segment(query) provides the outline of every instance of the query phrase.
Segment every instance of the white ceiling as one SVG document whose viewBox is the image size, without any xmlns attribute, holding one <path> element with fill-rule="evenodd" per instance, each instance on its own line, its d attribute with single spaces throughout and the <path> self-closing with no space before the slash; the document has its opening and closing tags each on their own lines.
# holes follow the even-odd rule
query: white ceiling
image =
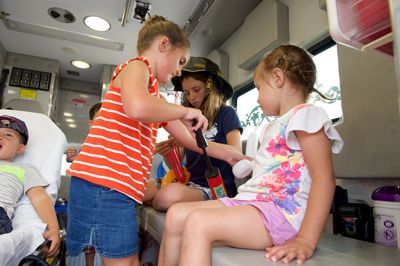
<svg viewBox="0 0 400 266">
<path fill-rule="evenodd" d="M 117 65 L 129 58 L 133 57 L 136 52 L 137 33 L 142 26 L 138 20 L 130 18 L 123 28 L 120 21 L 122 17 L 126 2 L 125 0 L 54 0 L 50 1 L 44 0 L 0 0 L 0 10 L 10 14 L 6 19 L 38 26 L 48 26 L 66 32 L 97 36 L 125 44 L 122 51 L 116 51 L 78 43 L 70 41 L 65 41 L 7 29 L 4 23 L 0 22 L 0 41 L 7 52 L 12 52 L 31 55 L 59 60 L 60 65 L 60 77 L 99 83 L 103 64 Z M 188 19 L 195 9 L 200 0 L 149 0 L 152 6 L 150 11 L 152 15 L 156 14 L 169 18 L 173 18 L 174 22 L 183 27 Z M 96 32 L 86 27 L 82 21 L 88 15 L 97 15 L 103 17 L 111 23 L 111 29 L 106 32 Z M 67 10 L 74 14 L 76 22 L 67 24 L 56 21 L 48 15 L 47 10 L 52 7 L 59 7 Z M 81 70 L 74 67 L 69 63 L 76 58 L 89 62 L 93 67 L 88 70 Z M 68 75 L 67 70 L 80 71 L 80 77 Z"/>
<path fill-rule="evenodd" d="M 8 13 L 5 21 L 0 19 L 0 42 L 7 52 L 29 55 L 57 60 L 59 64 L 62 90 L 58 97 L 62 98 L 63 110 L 68 110 L 68 104 L 73 105 L 72 101 L 68 100 L 71 94 L 82 92 L 99 95 L 89 98 L 85 109 L 79 109 L 73 108 L 78 127 L 73 129 L 68 127 L 65 121 L 60 119 L 60 125 L 70 142 L 81 143 L 88 130 L 87 119 L 88 107 L 98 101 L 100 96 L 100 82 L 103 65 L 117 65 L 136 55 L 136 45 L 137 35 L 142 25 L 138 20 L 129 17 L 128 22 L 123 28 L 120 23 L 127 0 L 0 0 L 0 12 Z M 191 54 L 195 56 L 207 56 L 212 50 L 220 47 L 243 22 L 247 16 L 262 0 L 140 0 L 151 4 L 150 15 L 160 15 L 172 20 L 182 27 L 191 19 L 190 30 Z M 111 23 L 111 29 L 106 32 L 96 32 L 86 27 L 82 20 L 89 15 L 97 15 L 106 19 Z M 50 7 L 59 7 L 69 11 L 77 18 L 74 23 L 66 24 L 55 20 L 47 14 Z M 124 47 L 122 51 L 100 48 L 96 45 L 82 44 L 84 40 L 94 39 L 93 37 L 103 38 L 116 43 L 122 43 Z M 87 61 L 92 67 L 88 70 L 81 70 L 72 66 L 70 62 L 76 59 Z M 40 29 L 34 34 L 11 30 L 7 26 L 11 24 L 27 27 L 31 30 Z M 79 77 L 66 74 L 67 70 L 78 71 L 80 75 Z M 47 37 L 51 33 L 62 37 L 67 36 L 63 40 Z M 207 9 L 202 5 L 208 5 Z"/>
<path fill-rule="evenodd" d="M 0 12 L 8 13 L 6 20 L 33 28 L 40 28 L 41 35 L 22 32 L 8 29 L 3 21 L 0 21 L 0 42 L 7 52 L 11 52 L 30 55 L 58 60 L 60 65 L 60 78 L 84 81 L 99 84 L 104 64 L 113 65 L 118 65 L 136 54 L 136 45 L 137 35 L 142 25 L 139 21 L 128 16 L 128 22 L 123 28 L 120 23 L 127 0 L 0 0 Z M 198 10 L 191 20 L 194 27 L 189 36 L 191 43 L 191 54 L 197 56 L 206 56 L 214 49 L 219 47 L 242 23 L 247 16 L 262 0 L 140 0 L 151 4 L 150 15 L 160 15 L 172 20 L 182 27 L 186 24 L 193 14 Z M 106 19 L 111 23 L 111 29 L 106 32 L 97 32 L 86 27 L 82 20 L 89 15 L 97 15 Z M 59 7 L 69 11 L 77 18 L 74 23 L 62 23 L 50 17 L 47 10 L 52 7 Z M 97 46 L 79 43 L 88 38 L 101 38 L 123 44 L 124 48 L 120 51 L 97 47 Z M 92 67 L 86 71 L 73 67 L 70 62 L 76 59 L 87 61 Z M 51 32 L 70 37 L 63 40 L 43 36 L 43 33 Z M 80 75 L 79 77 L 67 74 L 67 70 L 78 71 Z M 197 8 L 200 4 L 206 4 L 209 8 Z M 136 1 L 132 0 L 134 6 Z"/>
</svg>

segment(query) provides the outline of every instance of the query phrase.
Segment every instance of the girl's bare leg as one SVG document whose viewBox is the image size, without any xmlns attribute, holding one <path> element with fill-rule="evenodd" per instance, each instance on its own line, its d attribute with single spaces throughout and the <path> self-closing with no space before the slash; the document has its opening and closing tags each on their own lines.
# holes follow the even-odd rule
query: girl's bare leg
<svg viewBox="0 0 400 266">
<path fill-rule="evenodd" d="M 105 266 L 139 266 L 139 261 L 138 256 L 137 254 L 132 256 L 123 258 L 108 258 L 102 257 L 102 264 Z"/>
<path fill-rule="evenodd" d="M 199 209 L 191 211 L 187 216 L 181 239 L 181 251 L 179 265 L 203 266 L 207 265 L 211 265 L 211 254 L 212 242 L 217 241 L 230 246 L 249 249 L 263 250 L 273 244 L 270 236 L 262 221 L 262 217 L 258 209 L 252 206 L 243 206 L 225 207 L 221 209 Z"/>
<path fill-rule="evenodd" d="M 224 206 L 221 202 L 217 200 L 211 201 L 190 202 L 182 203 L 178 203 L 171 206 L 166 215 L 162 240 L 160 250 L 158 265 L 161 266 L 167 266 L 178 265 L 179 256 L 180 256 L 181 239 L 184 226 L 188 214 L 194 210 L 198 209 L 219 208 L 223 208 Z"/>
<path fill-rule="evenodd" d="M 200 189 L 188 186 L 178 183 L 172 183 L 163 188 L 158 191 L 153 200 L 152 204 L 155 209 L 162 211 L 166 211 L 173 204 L 180 202 L 188 202 L 203 201 L 203 193 Z"/>
<path fill-rule="evenodd" d="M 93 252 L 89 252 L 85 253 L 85 258 L 86 266 L 94 266 L 95 254 L 97 253 Z"/>
</svg>

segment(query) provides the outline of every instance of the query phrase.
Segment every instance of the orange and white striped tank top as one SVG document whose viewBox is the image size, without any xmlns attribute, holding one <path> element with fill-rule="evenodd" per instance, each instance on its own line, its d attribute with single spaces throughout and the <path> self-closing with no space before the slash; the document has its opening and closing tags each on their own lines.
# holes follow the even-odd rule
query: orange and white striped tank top
<svg viewBox="0 0 400 266">
<path fill-rule="evenodd" d="M 114 86 L 111 86 L 106 94 L 100 110 L 93 124 L 78 156 L 73 162 L 67 172 L 68 175 L 75 176 L 96 184 L 116 190 L 130 197 L 136 201 L 142 203 L 147 181 L 150 176 L 151 166 L 158 128 L 160 127 L 160 123 L 144 123 L 133 119 L 129 117 L 124 113 L 121 100 L 121 89 Z M 123 68 L 132 60 L 139 60 L 144 62 L 148 67 L 150 75 L 148 90 L 150 94 L 159 98 L 158 83 L 157 79 L 153 76 L 149 61 L 141 56 L 128 61 L 116 68 L 113 74 L 112 81 L 116 77 Z"/>
</svg>

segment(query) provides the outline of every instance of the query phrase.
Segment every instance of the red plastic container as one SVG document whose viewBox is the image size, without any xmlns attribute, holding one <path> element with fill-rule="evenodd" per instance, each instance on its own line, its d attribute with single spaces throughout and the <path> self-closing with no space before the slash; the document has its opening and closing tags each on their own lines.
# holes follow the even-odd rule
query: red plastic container
<svg viewBox="0 0 400 266">
<path fill-rule="evenodd" d="M 328 0 L 327 3 L 328 10 L 329 26 L 331 35 L 335 41 L 361 50 L 367 45 L 382 37 L 386 36 L 392 32 L 389 8 L 389 1 L 385 0 Z M 389 55 L 393 55 L 393 42 L 389 41 L 376 47 L 376 49 Z"/>
</svg>

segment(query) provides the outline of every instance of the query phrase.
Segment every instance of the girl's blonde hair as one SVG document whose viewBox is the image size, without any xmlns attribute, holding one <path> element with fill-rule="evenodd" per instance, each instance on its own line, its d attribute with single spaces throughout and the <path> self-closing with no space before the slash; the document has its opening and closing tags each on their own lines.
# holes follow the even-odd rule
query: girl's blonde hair
<svg viewBox="0 0 400 266">
<path fill-rule="evenodd" d="M 217 114 L 220 108 L 225 104 L 224 97 L 221 91 L 216 87 L 219 83 L 214 79 L 212 75 L 206 72 L 184 72 L 183 76 L 181 77 L 181 81 L 190 77 L 203 82 L 205 86 L 205 97 L 202 104 L 199 109 L 201 110 L 203 114 L 209 121 L 208 126 L 209 130 L 213 125 Z M 183 98 L 183 106 L 188 107 L 193 107 L 189 102 L 185 95 Z"/>
<path fill-rule="evenodd" d="M 165 19 L 164 17 L 155 15 L 149 18 L 145 23 L 145 24 L 139 32 L 137 44 L 137 51 L 139 55 L 141 54 L 151 46 L 155 38 L 161 35 L 163 35 L 169 38 L 169 40 L 173 47 L 190 48 L 190 44 L 187 36 L 183 29 L 179 27 L 176 23 Z"/>
<path fill-rule="evenodd" d="M 272 71 L 272 69 L 277 68 L 282 70 L 290 81 L 295 85 L 299 85 L 304 88 L 304 99 L 306 101 L 311 93 L 315 92 L 325 99 L 329 99 L 313 87 L 316 80 L 316 68 L 312 58 L 308 55 L 306 51 L 299 47 L 292 45 L 281 45 L 272 51 L 257 67 L 255 74 L 257 76 Z M 264 78 L 264 74 L 259 77 Z"/>
</svg>

